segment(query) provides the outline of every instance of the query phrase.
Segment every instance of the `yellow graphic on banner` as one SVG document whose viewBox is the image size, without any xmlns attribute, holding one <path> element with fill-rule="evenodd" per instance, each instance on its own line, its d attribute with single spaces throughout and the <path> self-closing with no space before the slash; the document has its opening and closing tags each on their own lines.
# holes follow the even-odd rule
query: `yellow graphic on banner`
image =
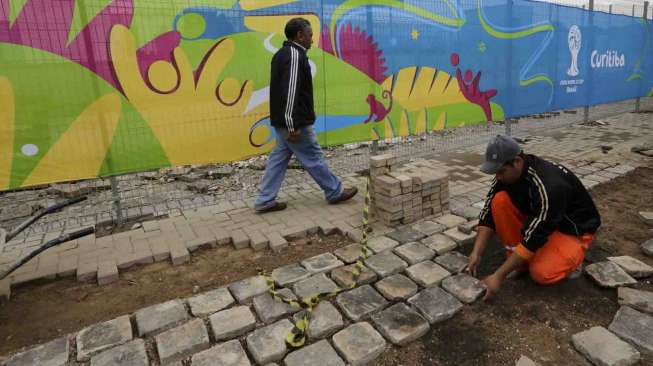
<svg viewBox="0 0 653 366">
<path fill-rule="evenodd" d="M 442 105 L 462 103 L 468 103 L 458 86 L 457 80 L 447 73 L 430 67 L 408 67 L 400 70 L 398 73 L 387 78 L 382 85 L 384 90 L 391 90 L 393 100 L 398 101 L 408 112 L 422 110 Z"/>
<path fill-rule="evenodd" d="M 225 38 L 216 43 L 206 55 L 195 75 L 186 53 L 179 47 L 173 51 L 174 62 L 158 61 L 147 70 L 147 81 L 142 78 L 138 65 L 135 39 L 130 30 L 120 24 L 112 28 L 110 46 L 112 58 L 117 78 L 127 98 L 146 121 L 159 141 L 172 165 L 181 165 L 205 162 L 222 162 L 240 159 L 245 155 L 258 154 L 266 150 L 251 145 L 248 140 L 249 132 L 252 125 L 268 113 L 269 103 L 262 103 L 252 110 L 245 112 L 254 89 L 252 83 L 246 80 L 242 82 L 232 78 L 218 79 L 222 72 L 233 57 L 236 45 L 231 39 Z"/>
<path fill-rule="evenodd" d="M 113 92 L 102 97 L 85 109 L 70 126 L 57 142 L 45 155 L 24 183 L 25 187 L 54 181 L 58 182 L 79 179 L 97 176 L 111 145 L 112 139 L 121 114 L 121 97 Z"/>
<path fill-rule="evenodd" d="M 8 189 L 10 181 L 14 146 L 15 126 L 15 96 L 10 81 L 6 78 L 0 76 L 0 190 Z"/>
</svg>

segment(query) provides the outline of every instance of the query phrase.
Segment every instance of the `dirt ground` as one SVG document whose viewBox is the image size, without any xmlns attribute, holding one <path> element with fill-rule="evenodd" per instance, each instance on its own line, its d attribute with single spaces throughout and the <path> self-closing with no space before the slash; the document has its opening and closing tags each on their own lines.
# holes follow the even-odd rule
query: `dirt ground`
<svg viewBox="0 0 653 366">
<path fill-rule="evenodd" d="M 507 281 L 498 297 L 491 303 L 478 302 L 468 307 L 452 319 L 434 326 L 429 334 L 403 348 L 392 347 L 373 365 L 386 366 L 513 365 L 522 354 L 543 365 L 589 365 L 570 346 L 571 335 L 595 325 L 608 326 L 618 308 L 616 290 L 601 289 L 584 277 L 549 287 L 536 286 L 526 275 Z M 203 251 L 193 255 L 191 263 L 173 268 L 166 262 L 131 269 L 122 273 L 118 282 L 105 286 L 78 283 L 74 279 L 37 283 L 14 289 L 11 303 L 0 308 L 0 354 L 5 356 L 23 347 L 45 342 L 95 323 L 108 320 L 163 301 L 192 295 L 195 286 L 204 291 L 255 275 L 259 269 L 269 270 L 349 244 L 347 240 L 337 235 L 325 238 L 315 237 L 295 243 L 280 254 L 223 248 Z M 641 168 L 626 176 L 594 188 L 593 194 L 604 223 L 586 260 L 595 261 L 610 255 L 631 255 L 652 265 L 653 260 L 642 255 L 638 247 L 641 242 L 652 237 L 653 233 L 637 216 L 637 211 L 653 209 L 653 169 Z M 487 248 L 480 270 L 482 276 L 488 274 L 503 261 L 503 249 L 496 244 Z M 640 280 L 640 287 L 653 291 L 653 283 Z M 653 357 L 647 356 L 640 365 L 653 365 Z M 463 248 L 466 255 L 472 248 Z"/>
<path fill-rule="evenodd" d="M 73 279 L 69 279 L 29 284 L 12 290 L 12 298 L 9 304 L 0 307 L 0 356 L 6 356 L 23 347 L 39 344 L 82 329 L 87 326 L 133 312 L 141 308 L 177 298 L 192 296 L 194 289 L 202 292 L 256 275 L 259 269 L 269 272 L 278 267 L 296 262 L 350 244 L 350 240 L 338 235 L 325 237 L 315 236 L 290 243 L 289 247 L 277 255 L 269 251 L 255 252 L 249 249 L 235 250 L 228 248 L 210 249 L 193 253 L 189 264 L 173 267 L 167 261 L 120 271 L 120 281 L 99 287 L 95 284 L 80 283 Z"/>
<path fill-rule="evenodd" d="M 463 311 L 451 319 L 433 327 L 429 334 L 403 348 L 394 347 L 375 362 L 374 366 L 411 366 L 415 365 L 452 366 L 468 366 L 513 365 L 522 354 L 542 365 L 590 365 L 573 348 L 570 342 L 572 335 L 594 326 L 608 326 L 618 308 L 616 290 L 599 288 L 585 276 L 548 287 L 538 286 L 525 275 L 506 281 L 498 297 L 489 303 L 479 301 L 472 305 L 464 307 Z M 619 255 L 629 255 L 653 265 L 653 260 L 643 255 L 639 247 L 642 242 L 653 237 L 653 227 L 648 227 L 637 215 L 638 211 L 653 210 L 653 169 L 640 168 L 630 174 L 594 188 L 591 193 L 602 216 L 603 224 L 591 249 L 586 258 L 587 262 L 603 260 L 608 256 Z M 504 258 L 504 250 L 495 243 L 487 249 L 480 268 L 481 276 L 488 275 L 501 264 Z M 650 278 L 646 281 L 640 281 L 639 288 L 653 291 L 653 282 Z M 638 365 L 653 365 L 653 357 L 646 355 Z M 466 255 L 471 251 L 469 247 L 462 250 Z"/>
</svg>

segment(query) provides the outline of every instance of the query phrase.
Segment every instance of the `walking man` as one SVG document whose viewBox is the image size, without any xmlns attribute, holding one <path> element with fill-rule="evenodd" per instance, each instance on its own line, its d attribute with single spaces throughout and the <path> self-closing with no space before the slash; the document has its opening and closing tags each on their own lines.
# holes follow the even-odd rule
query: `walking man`
<svg viewBox="0 0 653 366">
<path fill-rule="evenodd" d="M 484 173 L 495 175 L 484 207 L 481 212 L 476 240 L 466 270 L 474 276 L 489 238 L 495 233 L 507 250 L 507 259 L 494 273 L 483 280 L 487 287 L 486 300 L 492 298 L 499 290 L 507 275 L 514 270 L 529 271 L 531 277 L 537 284 L 548 285 L 559 282 L 581 267 L 584 257 L 601 223 L 600 216 L 590 195 L 578 178 L 567 168 L 532 155 L 524 154 L 515 140 L 509 137 L 499 135 L 491 140 L 486 150 L 485 162 L 481 168 Z"/>
<path fill-rule="evenodd" d="M 288 164 L 293 154 L 325 193 L 326 200 L 332 204 L 347 201 L 357 194 L 357 188 L 343 188 L 342 182 L 329 169 L 317 140 L 313 127 L 316 117 L 314 108 L 312 78 L 310 65 L 306 52 L 312 45 L 313 32 L 309 22 L 302 18 L 293 18 L 286 24 L 285 33 L 287 39 L 280 50 L 274 55 L 271 64 L 270 98 L 271 124 L 276 132 L 276 145 L 270 154 L 261 186 L 261 191 L 255 203 L 256 212 L 262 213 L 283 210 L 288 206 L 284 203 L 276 201 L 277 195 L 285 176 Z"/>
</svg>

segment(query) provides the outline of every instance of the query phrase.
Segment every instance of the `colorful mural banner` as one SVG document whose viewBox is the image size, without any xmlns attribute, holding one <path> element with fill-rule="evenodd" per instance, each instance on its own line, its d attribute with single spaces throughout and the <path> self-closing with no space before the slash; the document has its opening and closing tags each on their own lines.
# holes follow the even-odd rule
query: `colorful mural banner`
<svg viewBox="0 0 653 366">
<path fill-rule="evenodd" d="M 285 22 L 298 15 L 310 20 L 316 36 L 309 54 L 315 87 L 316 127 L 321 144 L 331 145 L 412 135 L 552 110 L 617 101 L 648 95 L 653 91 L 653 68 L 650 21 L 540 2 L 513 0 L 186 0 L 0 0 L 0 190 L 113 175 L 179 165 L 234 161 L 267 152 L 274 144 L 275 136 L 269 126 L 269 66 L 272 55 L 282 46 Z"/>
</svg>

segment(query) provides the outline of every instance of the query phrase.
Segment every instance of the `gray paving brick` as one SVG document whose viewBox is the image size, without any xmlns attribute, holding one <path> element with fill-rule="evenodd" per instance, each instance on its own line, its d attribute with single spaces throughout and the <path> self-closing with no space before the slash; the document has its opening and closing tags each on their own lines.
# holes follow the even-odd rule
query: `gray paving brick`
<svg viewBox="0 0 653 366">
<path fill-rule="evenodd" d="M 207 329 L 201 319 L 193 319 L 186 323 L 175 328 L 166 331 L 156 336 L 155 339 L 157 347 L 157 351 L 162 364 L 165 365 L 173 363 L 193 354 L 208 348 L 210 344 Z"/>
</svg>

